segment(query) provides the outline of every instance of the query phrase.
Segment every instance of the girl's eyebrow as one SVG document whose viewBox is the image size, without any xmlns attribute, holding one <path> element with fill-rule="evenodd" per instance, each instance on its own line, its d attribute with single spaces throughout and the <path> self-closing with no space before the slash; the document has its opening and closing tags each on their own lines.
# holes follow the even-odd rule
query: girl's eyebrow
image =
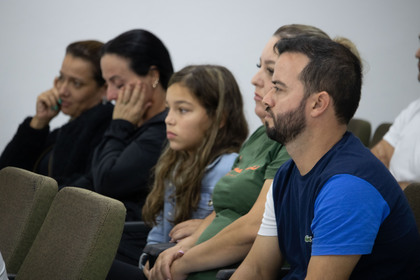
<svg viewBox="0 0 420 280">
<path fill-rule="evenodd" d="M 192 103 L 185 100 L 177 100 L 171 103 L 174 105 L 178 105 L 176 106 L 183 105 L 187 105 L 192 106 Z M 170 107 L 169 104 L 168 100 L 167 102 L 166 100 L 166 106 L 169 107 Z"/>
<path fill-rule="evenodd" d="M 176 100 L 174 103 L 178 105 L 181 104 L 190 104 L 188 105 L 192 104 L 192 103 L 185 100 Z"/>
</svg>

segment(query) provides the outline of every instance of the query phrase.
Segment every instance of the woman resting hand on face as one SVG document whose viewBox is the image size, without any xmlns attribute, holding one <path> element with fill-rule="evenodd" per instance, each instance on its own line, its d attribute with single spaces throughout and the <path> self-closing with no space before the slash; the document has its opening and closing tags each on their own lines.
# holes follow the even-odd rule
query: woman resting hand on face
<svg viewBox="0 0 420 280">
<path fill-rule="evenodd" d="M 107 84 L 107 99 L 116 101 L 111 122 L 95 152 L 91 171 L 89 175 L 76 182 L 76 186 L 88 188 L 102 194 L 119 200 L 124 203 L 127 210 L 126 221 L 141 221 L 142 207 L 149 191 L 152 169 L 155 165 L 162 151 L 166 137 L 165 118 L 167 114 L 165 101 L 169 78 L 173 73 L 172 62 L 168 51 L 160 39 L 148 31 L 138 29 L 125 32 L 106 43 L 102 49 L 100 62 L 103 76 Z M 137 264 L 148 234 L 148 229 L 143 232 L 124 232 L 120 244 L 116 258 L 127 263 Z"/>
<path fill-rule="evenodd" d="M 29 117 L 19 126 L 18 130 L 3 152 L 0 158 L 0 168 L 7 166 L 15 166 L 53 177 L 60 186 L 68 185 L 86 174 L 90 169 L 94 149 L 102 138 L 105 130 L 110 122 L 113 109 L 112 104 L 102 101 L 106 93 L 105 81 L 102 77 L 100 66 L 100 51 L 103 43 L 96 41 L 79 41 L 71 44 L 67 47 L 65 56 L 58 77 L 55 78 L 53 87 L 39 95 L 36 101 L 36 113 L 33 117 Z M 52 119 L 61 112 L 70 117 L 69 122 L 51 132 L 49 125 Z"/>
</svg>

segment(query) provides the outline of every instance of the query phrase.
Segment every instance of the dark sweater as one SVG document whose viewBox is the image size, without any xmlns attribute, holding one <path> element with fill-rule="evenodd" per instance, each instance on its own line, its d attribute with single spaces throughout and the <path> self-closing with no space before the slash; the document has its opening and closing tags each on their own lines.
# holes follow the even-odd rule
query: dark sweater
<svg viewBox="0 0 420 280">
<path fill-rule="evenodd" d="M 82 176 L 90 170 L 94 149 L 99 143 L 112 118 L 113 105 L 109 103 L 104 105 L 101 103 L 96 106 L 84 112 L 78 117 L 51 132 L 49 126 L 39 130 L 30 127 L 31 117 L 26 118 L 23 123 L 19 126 L 17 131 L 13 138 L 7 145 L 0 158 L 0 168 L 7 166 L 15 166 L 41 174 L 50 176 L 57 180 L 58 184 L 62 186 L 68 185 Z"/>
<path fill-rule="evenodd" d="M 92 162 L 92 168 L 91 173 L 74 183 L 77 186 L 93 190 L 98 193 L 114 198 L 123 202 L 127 209 L 127 221 L 141 220 L 141 209 L 144 203 L 149 190 L 150 183 L 152 182 L 152 170 L 157 162 L 165 143 L 166 137 L 166 126 L 164 120 L 167 114 L 165 110 L 138 127 L 127 121 L 118 119 L 112 121 L 103 138 L 96 150 Z"/>
<path fill-rule="evenodd" d="M 73 185 L 77 186 L 87 188 L 99 193 L 119 200 L 124 203 L 127 210 L 126 221 L 141 221 L 142 208 L 149 191 L 150 184 L 153 180 L 153 168 L 157 162 L 166 141 L 166 126 L 164 121 L 167 114 L 167 110 L 165 110 L 138 127 L 127 121 L 118 119 L 112 121 L 96 151 L 92 163 L 92 169 L 90 173 L 79 180 Z M 116 258 L 122 261 L 137 265 L 140 254 L 145 245 L 149 228 L 142 228 L 141 231 L 130 232 L 124 231 L 121 239 Z"/>
</svg>

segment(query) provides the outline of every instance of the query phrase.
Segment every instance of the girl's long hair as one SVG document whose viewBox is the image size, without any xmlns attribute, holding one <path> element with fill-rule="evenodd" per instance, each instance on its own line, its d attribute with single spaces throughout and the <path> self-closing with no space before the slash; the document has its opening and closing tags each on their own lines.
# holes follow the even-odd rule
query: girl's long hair
<svg viewBox="0 0 420 280">
<path fill-rule="evenodd" d="M 155 168 L 154 183 L 142 211 L 143 219 L 150 226 L 156 225 L 156 218 L 162 210 L 164 205 L 165 183 L 169 181 L 174 185 L 175 189 L 173 198 L 176 204 L 173 222 L 175 224 L 189 219 L 197 207 L 200 200 L 201 182 L 206 171 L 206 167 L 219 156 L 226 153 L 238 152 L 248 133 L 248 127 L 244 114 L 242 97 L 237 83 L 231 72 L 224 67 L 215 65 L 192 65 L 184 68 L 172 76 L 169 82 L 169 86 L 178 83 L 191 91 L 205 109 L 211 121 L 211 125 L 199 147 L 193 153 L 184 151 L 177 151 L 170 149 L 169 144 L 164 150 Z"/>
</svg>

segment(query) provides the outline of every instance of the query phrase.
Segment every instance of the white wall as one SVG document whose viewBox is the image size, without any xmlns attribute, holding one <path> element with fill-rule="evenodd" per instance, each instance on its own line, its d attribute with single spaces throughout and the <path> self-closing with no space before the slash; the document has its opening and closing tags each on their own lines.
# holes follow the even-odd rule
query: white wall
<svg viewBox="0 0 420 280">
<path fill-rule="evenodd" d="M 269 0 L 183 0 L 170 1 L 156 0 L 151 1 L 133 0 L 74 0 L 70 1 L 50 0 L 29 1 L 25 0 L 0 0 L 0 152 L 4 148 L 25 116 L 34 114 L 36 96 L 50 87 L 60 67 L 65 48 L 70 42 L 83 39 L 97 39 L 106 41 L 129 29 L 142 28 L 150 30 L 165 42 L 170 51 L 176 71 L 187 64 L 216 63 L 227 67 L 235 74 L 244 95 L 248 120 L 252 131 L 260 124 L 253 114 L 253 88 L 249 81 L 256 70 L 255 66 L 266 41 L 279 26 L 292 23 L 302 23 L 314 25 L 321 28 L 331 36 L 341 35 L 350 38 L 358 47 L 366 63 L 366 71 L 361 104 L 355 116 L 369 120 L 374 128 L 383 121 L 392 121 L 409 102 L 419 97 L 420 87 L 417 77 L 417 63 L 413 55 L 419 46 L 420 20 L 420 1 L 416 0 L 345 0 L 297 0 L 293 1 Z M 53 122 L 53 127 L 63 123 L 67 119 L 63 115 Z"/>
</svg>

